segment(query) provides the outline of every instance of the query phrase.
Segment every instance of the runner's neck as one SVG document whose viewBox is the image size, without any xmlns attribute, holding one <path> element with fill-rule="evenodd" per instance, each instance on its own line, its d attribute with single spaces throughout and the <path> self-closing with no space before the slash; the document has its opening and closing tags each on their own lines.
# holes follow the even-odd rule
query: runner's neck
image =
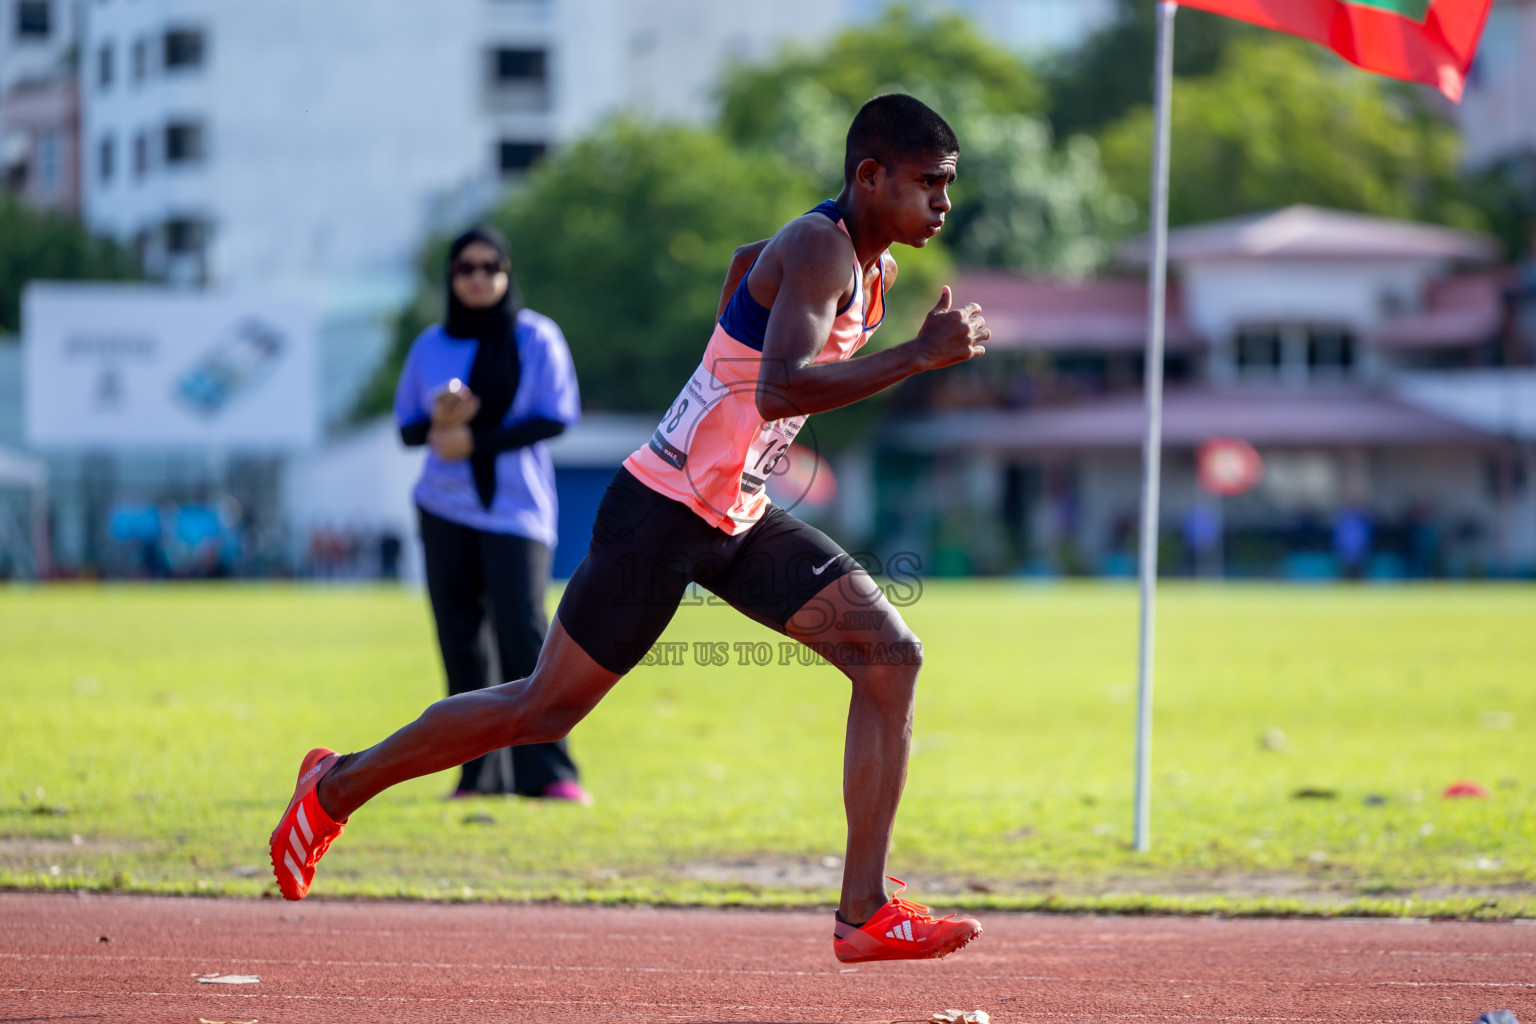
<svg viewBox="0 0 1536 1024">
<path fill-rule="evenodd" d="M 882 239 L 866 237 L 862 231 L 865 221 L 862 210 L 857 209 L 851 191 L 846 186 L 835 201 L 844 225 L 855 248 L 856 258 L 860 266 L 866 274 L 874 268 L 894 240 L 887 238 Z"/>
</svg>

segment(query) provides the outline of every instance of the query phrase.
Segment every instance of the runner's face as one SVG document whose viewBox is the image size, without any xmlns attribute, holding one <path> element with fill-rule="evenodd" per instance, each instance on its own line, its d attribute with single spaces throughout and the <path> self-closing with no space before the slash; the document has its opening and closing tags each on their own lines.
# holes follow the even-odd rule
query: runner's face
<svg viewBox="0 0 1536 1024">
<path fill-rule="evenodd" d="M 939 232 L 952 205 L 948 196 L 948 187 L 955 181 L 958 155 L 951 153 L 901 162 L 882 175 L 882 197 L 894 241 L 920 248 Z"/>
</svg>

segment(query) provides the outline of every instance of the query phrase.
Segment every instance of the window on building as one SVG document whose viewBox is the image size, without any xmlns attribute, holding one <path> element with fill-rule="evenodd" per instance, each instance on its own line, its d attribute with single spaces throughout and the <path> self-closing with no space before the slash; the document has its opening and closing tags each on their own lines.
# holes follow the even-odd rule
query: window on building
<svg viewBox="0 0 1536 1024">
<path fill-rule="evenodd" d="M 1347 371 L 1355 364 L 1355 346 L 1353 336 L 1346 331 L 1338 329 L 1315 329 L 1309 333 L 1307 353 L 1309 372 L 1342 373 Z"/>
<path fill-rule="evenodd" d="M 503 175 L 519 174 L 526 171 L 546 153 L 547 147 L 546 143 L 504 140 L 499 143 L 498 152 L 498 168 Z"/>
<path fill-rule="evenodd" d="M 135 176 L 141 178 L 148 172 L 149 162 L 149 152 L 148 137 L 143 131 L 135 136 L 133 146 L 133 164 Z"/>
<path fill-rule="evenodd" d="M 98 49 L 97 60 L 97 85 L 99 90 L 104 91 L 108 89 L 112 83 L 114 72 L 114 53 L 110 43 L 105 43 Z"/>
<path fill-rule="evenodd" d="M 98 143 L 98 149 L 97 168 L 99 181 L 104 184 L 110 181 L 114 175 L 115 153 L 115 144 L 112 136 L 106 135 L 101 138 Z"/>
<path fill-rule="evenodd" d="M 199 68 L 204 63 L 204 36 L 201 31 L 193 29 L 173 29 L 166 32 L 163 39 L 163 65 L 168 70 Z"/>
<path fill-rule="evenodd" d="M 42 41 L 50 38 L 52 27 L 52 12 L 50 0 L 17 0 L 15 7 L 15 17 L 14 34 L 16 39 L 22 41 Z"/>
<path fill-rule="evenodd" d="M 492 63 L 494 83 L 499 86 L 528 85 L 543 85 L 547 78 L 547 66 L 546 51 L 542 49 L 514 48 L 498 48 L 494 53 L 494 59 Z"/>
<path fill-rule="evenodd" d="M 147 74 L 147 45 L 143 39 L 136 39 L 132 45 L 132 77 L 135 82 L 142 82 Z"/>
<path fill-rule="evenodd" d="M 36 151 L 36 189 L 40 195 L 51 196 L 59 192 L 62 182 L 62 149 L 63 141 L 61 133 L 56 131 L 48 131 L 41 136 Z"/>
<path fill-rule="evenodd" d="M 1280 368 L 1282 357 L 1282 347 L 1279 331 L 1272 329 L 1247 329 L 1238 334 L 1236 356 L 1240 372 L 1257 374 L 1274 373 Z"/>
<path fill-rule="evenodd" d="M 191 122 L 173 122 L 166 125 L 164 157 L 167 164 L 176 165 L 189 164 L 201 162 L 204 157 L 204 133 L 201 125 Z"/>
<path fill-rule="evenodd" d="M 206 232 L 203 222 L 194 218 L 183 217 L 166 220 L 164 227 L 164 241 L 167 254 L 174 256 L 200 255 L 204 247 Z"/>
</svg>

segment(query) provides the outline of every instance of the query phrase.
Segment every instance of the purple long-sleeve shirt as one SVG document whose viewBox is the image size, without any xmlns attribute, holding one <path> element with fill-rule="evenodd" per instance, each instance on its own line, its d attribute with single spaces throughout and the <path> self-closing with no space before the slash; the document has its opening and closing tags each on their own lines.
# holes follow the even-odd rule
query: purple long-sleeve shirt
<svg viewBox="0 0 1536 1024">
<path fill-rule="evenodd" d="M 424 510 L 470 528 L 525 537 L 555 547 L 557 507 L 553 465 L 546 444 L 538 442 L 501 453 L 497 458 L 497 490 L 489 510 L 479 500 L 468 461 L 445 462 L 429 449 L 423 473 L 414 490 L 414 500 Z M 575 372 L 567 344 L 558 326 L 548 318 L 525 308 L 518 313 L 515 333 L 521 370 L 517 391 L 502 424 L 508 427 L 536 417 L 572 426 L 580 419 L 580 402 Z M 448 335 L 439 324 L 426 329 L 414 342 L 402 370 L 395 397 L 395 419 L 399 428 L 430 420 L 433 392 L 455 377 L 466 382 L 480 342 Z"/>
</svg>

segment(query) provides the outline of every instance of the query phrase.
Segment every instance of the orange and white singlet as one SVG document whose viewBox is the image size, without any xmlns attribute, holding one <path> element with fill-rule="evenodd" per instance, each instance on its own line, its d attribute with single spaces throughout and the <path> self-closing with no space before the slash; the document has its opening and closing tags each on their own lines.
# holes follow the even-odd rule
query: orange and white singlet
<svg viewBox="0 0 1536 1024">
<path fill-rule="evenodd" d="M 806 419 L 804 415 L 764 422 L 756 408 L 768 311 L 753 299 L 747 286 L 750 270 L 742 278 L 715 327 L 700 364 L 647 443 L 622 464 L 638 480 L 659 493 L 685 504 L 712 525 L 733 536 L 744 532 L 760 519 L 768 504 L 766 481 L 777 470 Z M 864 276 L 856 260 L 854 266 L 856 285 L 852 299 L 839 311 L 816 363 L 849 359 L 866 343 L 884 315 L 885 255 L 880 264 L 879 294 L 873 297 L 866 314 Z M 811 211 L 827 216 L 847 232 L 834 200 L 826 200 Z"/>
</svg>

